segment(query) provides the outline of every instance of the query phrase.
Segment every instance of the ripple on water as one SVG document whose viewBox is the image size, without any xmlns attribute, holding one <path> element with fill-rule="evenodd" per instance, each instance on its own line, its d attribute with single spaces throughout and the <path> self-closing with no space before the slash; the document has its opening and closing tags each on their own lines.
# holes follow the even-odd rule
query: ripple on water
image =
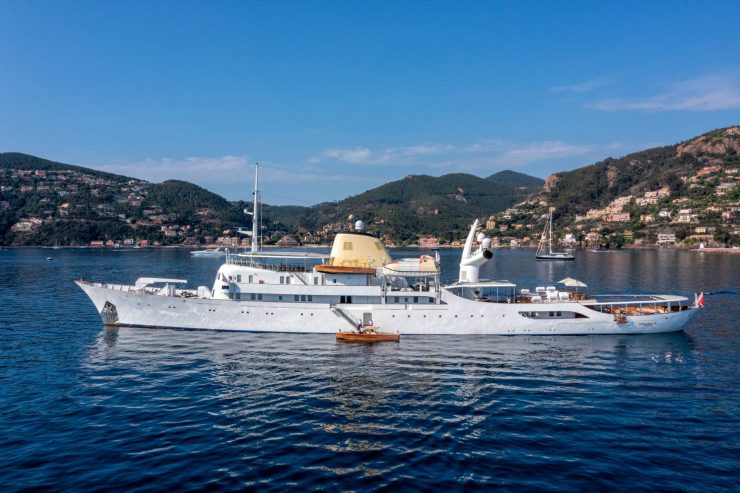
<svg viewBox="0 0 740 493">
<path fill-rule="evenodd" d="M 176 273 L 208 285 L 214 268 L 173 252 L 125 259 L 127 254 L 59 251 L 57 272 L 40 272 L 32 250 L 0 258 L 0 396 L 0 476 L 6 489 L 186 489 L 467 490 L 471 489 L 586 490 L 639 489 L 713 491 L 735 489 L 738 481 L 738 339 L 736 323 L 740 308 L 732 289 L 708 298 L 710 308 L 695 317 L 685 333 L 654 336 L 518 337 L 404 337 L 399 344 L 363 345 L 339 344 L 328 335 L 245 334 L 165 330 L 103 329 L 85 296 L 59 279 L 95 276 L 102 268 L 113 282 L 157 272 L 164 257 Z M 652 277 L 635 267 L 656 262 L 655 251 L 604 256 L 568 267 L 567 274 L 609 287 L 610 276 L 583 275 L 613 268 L 626 284 L 655 291 L 727 289 L 739 276 L 738 267 L 724 259 L 705 259 L 693 277 L 667 271 Z M 508 260 L 495 264 L 504 278 L 566 275 L 532 263 L 522 252 L 504 252 Z M 37 294 L 27 283 L 49 286 L 43 297 Z M 689 270 L 696 257 L 680 257 Z M 443 264 L 456 261 L 443 252 Z"/>
</svg>

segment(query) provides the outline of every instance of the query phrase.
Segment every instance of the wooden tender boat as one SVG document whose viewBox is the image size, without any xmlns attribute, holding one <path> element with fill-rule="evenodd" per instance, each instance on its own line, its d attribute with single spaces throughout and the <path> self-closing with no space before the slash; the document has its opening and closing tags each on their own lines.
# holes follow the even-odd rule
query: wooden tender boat
<svg viewBox="0 0 740 493">
<path fill-rule="evenodd" d="M 350 331 L 348 332 L 340 331 L 336 333 L 336 338 L 338 341 L 349 342 L 382 342 L 386 341 L 393 342 L 398 342 L 400 339 L 400 334 L 387 333 L 377 332 L 372 329 L 367 328 L 360 331 Z"/>
</svg>

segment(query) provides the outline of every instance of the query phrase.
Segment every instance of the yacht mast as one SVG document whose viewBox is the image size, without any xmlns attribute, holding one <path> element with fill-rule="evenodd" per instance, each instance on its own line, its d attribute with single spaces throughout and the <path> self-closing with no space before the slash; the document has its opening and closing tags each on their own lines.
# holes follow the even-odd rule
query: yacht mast
<svg viewBox="0 0 740 493">
<path fill-rule="evenodd" d="M 259 199 L 258 176 L 259 164 L 255 163 L 255 176 L 253 194 L 253 217 L 252 232 L 251 253 L 257 253 L 260 240 L 260 230 L 259 226 L 260 222 L 259 213 Z"/>
</svg>

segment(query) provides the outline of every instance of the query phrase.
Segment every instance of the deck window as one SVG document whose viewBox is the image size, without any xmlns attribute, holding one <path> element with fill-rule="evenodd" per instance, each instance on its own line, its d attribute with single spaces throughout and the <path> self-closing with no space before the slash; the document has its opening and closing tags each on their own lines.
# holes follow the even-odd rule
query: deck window
<svg viewBox="0 0 740 493">
<path fill-rule="evenodd" d="M 235 299 L 240 299 L 240 293 L 238 292 L 234 294 Z"/>
<path fill-rule="evenodd" d="M 299 295 L 294 295 L 294 301 L 299 301 Z"/>
<path fill-rule="evenodd" d="M 249 283 L 253 283 L 253 275 L 249 275 L 248 277 L 248 281 Z"/>
<path fill-rule="evenodd" d="M 250 299 L 253 300 L 257 299 L 256 298 L 256 294 L 255 293 L 251 293 L 250 295 Z"/>
<path fill-rule="evenodd" d="M 236 277 L 237 279 L 237 283 L 241 283 L 242 279 L 241 280 L 241 276 L 239 273 Z"/>
</svg>

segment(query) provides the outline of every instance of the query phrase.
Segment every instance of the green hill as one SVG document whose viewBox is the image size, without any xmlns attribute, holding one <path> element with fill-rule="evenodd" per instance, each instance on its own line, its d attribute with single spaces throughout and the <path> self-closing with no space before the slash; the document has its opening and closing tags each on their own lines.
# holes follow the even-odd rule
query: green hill
<svg viewBox="0 0 740 493">
<path fill-rule="evenodd" d="M 510 207 L 529 193 L 529 189 L 511 185 L 506 181 L 523 181 L 522 177 L 530 178 L 527 184 L 540 179 L 525 176 L 517 177 L 504 176 L 503 183 L 491 177 L 485 179 L 464 173 L 456 173 L 436 177 L 425 175 L 409 175 L 402 179 L 388 183 L 336 203 L 321 204 L 306 213 L 306 224 L 314 228 L 323 224 L 345 221 L 349 215 L 363 219 L 380 231 L 400 241 L 410 241 L 422 234 L 433 234 L 450 239 L 458 236 L 474 218 L 498 212 Z"/>
<path fill-rule="evenodd" d="M 545 182 L 543 179 L 510 170 L 504 170 L 491 175 L 485 179 L 494 183 L 511 187 L 518 189 L 525 189 L 531 192 L 542 188 Z"/>
<path fill-rule="evenodd" d="M 675 196 L 693 196 L 684 179 L 705 166 L 716 165 L 728 168 L 740 165 L 740 127 L 730 127 L 712 131 L 690 140 L 673 145 L 650 149 L 630 154 L 620 158 L 611 158 L 568 172 L 558 173 L 549 177 L 543 193 L 561 215 L 584 213 L 589 209 L 603 207 L 616 198 L 625 195 L 635 195 L 665 186 L 669 186 Z"/>
<path fill-rule="evenodd" d="M 118 241 L 127 238 L 138 238 L 169 244 L 200 240 L 207 236 L 221 236 L 224 231 L 249 224 L 243 212 L 244 208 L 252 209 L 251 204 L 242 201 L 232 202 L 197 185 L 178 180 L 156 183 L 52 161 L 20 153 L 0 153 L 0 181 L 3 187 L 0 196 L 0 240 L 4 244 L 30 245 L 37 244 L 86 244 L 94 240 Z M 326 241 L 336 230 L 344 228 L 350 215 L 363 219 L 379 233 L 386 234 L 399 241 L 413 241 L 421 234 L 435 234 L 448 239 L 459 236 L 473 219 L 502 211 L 541 187 L 543 180 L 507 170 L 485 178 L 459 173 L 441 176 L 411 175 L 337 202 L 319 204 L 311 207 L 263 205 L 263 224 L 268 238 L 288 233 L 319 233 L 314 241 Z"/>
</svg>

